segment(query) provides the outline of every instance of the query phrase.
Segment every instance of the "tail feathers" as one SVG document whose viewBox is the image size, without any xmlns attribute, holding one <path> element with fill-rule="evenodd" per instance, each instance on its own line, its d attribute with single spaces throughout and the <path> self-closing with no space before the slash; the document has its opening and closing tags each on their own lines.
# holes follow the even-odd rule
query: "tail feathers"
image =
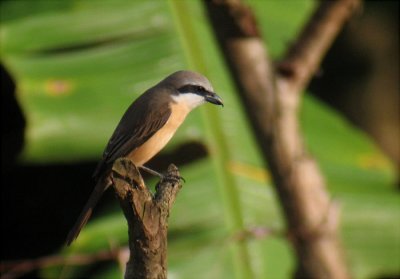
<svg viewBox="0 0 400 279">
<path fill-rule="evenodd" d="M 79 217 L 67 236 L 66 243 L 69 246 L 78 236 L 83 227 L 85 226 L 93 212 L 93 209 L 100 199 L 103 193 L 108 187 L 110 184 L 108 180 L 109 179 L 99 179 L 99 180 L 93 191 L 90 196 L 89 199 L 86 204 Z"/>
<path fill-rule="evenodd" d="M 85 226 L 89 219 L 92 214 L 93 208 L 89 208 L 87 209 L 85 208 L 82 212 L 77 221 L 73 227 L 70 231 L 67 237 L 66 244 L 69 246 L 78 236 L 83 227 Z"/>
</svg>

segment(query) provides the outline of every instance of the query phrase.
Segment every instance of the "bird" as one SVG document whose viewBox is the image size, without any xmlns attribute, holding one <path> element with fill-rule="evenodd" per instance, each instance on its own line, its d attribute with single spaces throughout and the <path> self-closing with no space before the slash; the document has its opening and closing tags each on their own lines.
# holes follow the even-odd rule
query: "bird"
<svg viewBox="0 0 400 279">
<path fill-rule="evenodd" d="M 156 175 L 163 176 L 143 165 L 161 151 L 164 146 L 169 142 L 190 111 L 205 103 L 223 106 L 223 101 L 215 92 L 209 80 L 200 73 L 186 70 L 181 70 L 171 74 L 139 96 L 127 109 L 113 133 L 93 174 L 96 184 L 90 196 L 77 220 L 67 236 L 66 242 L 68 246 L 75 240 L 89 219 L 95 206 L 106 189 L 112 184 L 110 176 L 112 166 L 115 160 L 122 157 L 128 157 L 137 167 Z"/>
</svg>

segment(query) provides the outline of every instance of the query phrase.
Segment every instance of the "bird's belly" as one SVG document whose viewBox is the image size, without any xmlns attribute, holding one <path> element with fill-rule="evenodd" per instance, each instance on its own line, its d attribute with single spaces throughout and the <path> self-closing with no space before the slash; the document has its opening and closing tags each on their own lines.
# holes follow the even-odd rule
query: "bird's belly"
<svg viewBox="0 0 400 279">
<path fill-rule="evenodd" d="M 159 130 L 150 138 L 142 145 L 131 152 L 128 156 L 137 166 L 141 166 L 151 159 L 154 156 L 166 145 L 175 133 L 177 129 L 182 123 L 187 115 L 188 111 L 172 107 L 172 112 L 170 117 L 164 126 Z"/>
</svg>

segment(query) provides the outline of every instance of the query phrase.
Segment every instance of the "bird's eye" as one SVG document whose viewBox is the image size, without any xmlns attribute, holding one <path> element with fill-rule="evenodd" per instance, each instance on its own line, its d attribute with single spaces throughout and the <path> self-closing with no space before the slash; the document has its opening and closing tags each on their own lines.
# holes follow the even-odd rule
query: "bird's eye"
<svg viewBox="0 0 400 279">
<path fill-rule="evenodd" d="M 189 84 L 191 85 L 186 85 L 179 88 L 178 91 L 181 93 L 203 93 L 207 91 L 203 86 L 199 85 L 193 85 Z"/>
<path fill-rule="evenodd" d="M 201 86 L 196 86 L 196 89 L 201 92 L 205 91 L 205 88 Z"/>
</svg>

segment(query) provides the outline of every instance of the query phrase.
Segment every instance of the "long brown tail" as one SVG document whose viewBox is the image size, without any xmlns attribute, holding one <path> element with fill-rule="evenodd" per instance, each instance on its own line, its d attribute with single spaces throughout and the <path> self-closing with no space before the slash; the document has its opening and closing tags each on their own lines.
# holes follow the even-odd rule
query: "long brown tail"
<svg viewBox="0 0 400 279">
<path fill-rule="evenodd" d="M 70 231 L 67 237 L 66 242 L 68 246 L 77 238 L 81 230 L 85 225 L 88 221 L 92 213 L 95 206 L 100 199 L 105 190 L 111 185 L 111 181 L 107 178 L 102 177 L 98 181 L 86 204 L 79 217 Z"/>
</svg>

